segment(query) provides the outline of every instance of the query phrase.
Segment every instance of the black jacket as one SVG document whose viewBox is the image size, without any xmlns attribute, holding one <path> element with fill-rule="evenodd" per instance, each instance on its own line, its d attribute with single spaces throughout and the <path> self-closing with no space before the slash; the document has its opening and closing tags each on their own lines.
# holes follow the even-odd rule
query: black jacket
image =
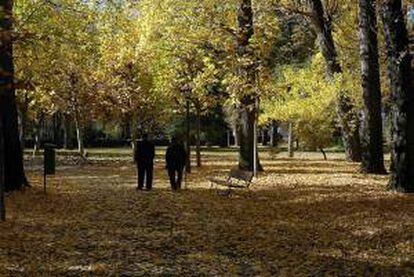
<svg viewBox="0 0 414 277">
<path fill-rule="evenodd" d="M 167 148 L 166 155 L 166 168 L 169 170 L 183 170 L 186 164 L 186 151 L 183 145 L 178 143 L 176 143 L 171 145 Z"/>
<path fill-rule="evenodd" d="M 153 163 L 153 162 L 155 155 L 155 147 L 153 143 L 149 141 L 139 141 L 137 144 L 134 154 L 134 161 L 139 164 L 140 163 L 144 164 Z"/>
</svg>

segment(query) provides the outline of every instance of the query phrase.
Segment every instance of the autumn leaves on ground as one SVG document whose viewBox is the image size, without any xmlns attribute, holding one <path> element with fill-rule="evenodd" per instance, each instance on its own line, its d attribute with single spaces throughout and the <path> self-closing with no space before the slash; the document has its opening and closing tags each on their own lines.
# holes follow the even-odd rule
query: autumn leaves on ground
<svg viewBox="0 0 414 277">
<path fill-rule="evenodd" d="M 414 274 L 414 196 L 386 192 L 387 177 L 365 176 L 357 173 L 357 165 L 346 163 L 339 154 L 330 154 L 328 162 L 321 159 L 320 154 L 300 153 L 292 160 L 282 153 L 272 159 L 263 153 L 263 163 L 266 170 L 253 184 L 251 191 L 235 191 L 229 198 L 209 189 L 208 177 L 225 174 L 236 162 L 236 153 L 232 151 L 210 151 L 205 154 L 203 169 L 195 169 L 187 178 L 186 189 L 179 193 L 169 191 L 161 151 L 157 156 L 155 189 L 151 192 L 139 192 L 135 190 L 135 172 L 127 151 L 113 155 L 108 150 L 91 156 L 89 164 L 78 165 L 68 158 L 60 157 L 57 175 L 50 178 L 47 198 L 43 194 L 39 161 L 28 161 L 29 175 L 33 188 L 9 196 L 7 200 L 8 215 L 7 222 L 1 224 L 0 241 L 0 276 L 109 275 L 135 276 L 144 275 L 244 275 L 248 276 L 337 275 L 346 276 L 365 275 L 398 276 Z"/>
</svg>

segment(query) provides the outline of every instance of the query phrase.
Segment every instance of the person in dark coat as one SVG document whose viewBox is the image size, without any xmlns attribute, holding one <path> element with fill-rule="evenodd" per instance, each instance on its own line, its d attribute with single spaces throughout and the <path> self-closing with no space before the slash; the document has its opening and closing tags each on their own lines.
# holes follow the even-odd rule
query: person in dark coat
<svg viewBox="0 0 414 277">
<path fill-rule="evenodd" d="M 137 189 L 141 191 L 144 187 L 144 179 L 146 182 L 146 189 L 151 191 L 152 187 L 153 175 L 153 171 L 155 152 L 155 148 L 154 143 L 149 140 L 147 134 L 144 134 L 141 141 L 138 141 L 134 153 L 134 160 L 137 166 L 138 176 L 138 185 Z"/>
<path fill-rule="evenodd" d="M 170 144 L 167 149 L 166 154 L 166 168 L 168 171 L 171 187 L 173 190 L 177 190 L 181 189 L 182 178 L 184 169 L 186 164 L 186 151 L 182 143 L 178 142 L 176 138 L 173 137 Z"/>
</svg>

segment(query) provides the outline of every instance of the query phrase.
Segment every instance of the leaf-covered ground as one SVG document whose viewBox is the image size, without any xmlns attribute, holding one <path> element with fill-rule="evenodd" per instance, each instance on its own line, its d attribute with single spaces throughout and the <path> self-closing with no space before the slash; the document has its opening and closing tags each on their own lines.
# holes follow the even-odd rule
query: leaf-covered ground
<svg viewBox="0 0 414 277">
<path fill-rule="evenodd" d="M 28 167 L 33 188 L 7 198 L 8 217 L 6 223 L 0 223 L 0 276 L 39 276 L 120 275 L 124 276 L 157 275 L 190 275 L 299 276 L 304 275 L 357 276 L 361 275 L 396 276 L 414 276 L 414 197 L 386 192 L 387 177 L 368 176 L 357 173 L 357 165 L 344 162 L 338 154 L 331 154 L 328 161 L 322 161 L 319 154 L 300 154 L 294 159 L 285 159 L 283 153 L 273 160 L 264 155 L 265 173 L 255 182 L 250 192 L 237 191 L 230 197 L 225 197 L 210 189 L 206 177 L 225 174 L 235 163 L 235 152 L 207 152 L 203 169 L 194 169 L 187 181 L 187 189 L 179 193 L 170 192 L 163 167 L 162 152 L 158 155 L 155 188 L 152 192 L 139 192 L 135 190 L 135 171 L 126 154 L 108 158 L 104 155 L 90 159 L 91 163 L 80 166 L 60 159 L 57 175 L 51 178 L 47 196 L 43 196 L 40 167 L 31 161 Z"/>
</svg>

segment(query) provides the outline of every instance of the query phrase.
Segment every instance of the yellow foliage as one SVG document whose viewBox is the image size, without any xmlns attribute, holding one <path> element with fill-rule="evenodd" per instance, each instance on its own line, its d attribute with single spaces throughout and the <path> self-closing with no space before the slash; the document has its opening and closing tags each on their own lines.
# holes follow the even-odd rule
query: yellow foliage
<svg viewBox="0 0 414 277">
<path fill-rule="evenodd" d="M 336 93 L 343 82 L 341 77 L 337 76 L 336 80 L 331 81 L 327 81 L 325 77 L 325 67 L 323 58 L 318 53 L 309 66 L 301 69 L 286 67 L 281 71 L 280 76 L 275 82 L 273 96 L 267 98 L 262 101 L 263 113 L 259 119 L 262 124 L 272 120 L 295 123 L 298 135 L 301 140 L 310 147 L 324 147 L 330 143 L 334 127 L 335 105 Z"/>
</svg>

